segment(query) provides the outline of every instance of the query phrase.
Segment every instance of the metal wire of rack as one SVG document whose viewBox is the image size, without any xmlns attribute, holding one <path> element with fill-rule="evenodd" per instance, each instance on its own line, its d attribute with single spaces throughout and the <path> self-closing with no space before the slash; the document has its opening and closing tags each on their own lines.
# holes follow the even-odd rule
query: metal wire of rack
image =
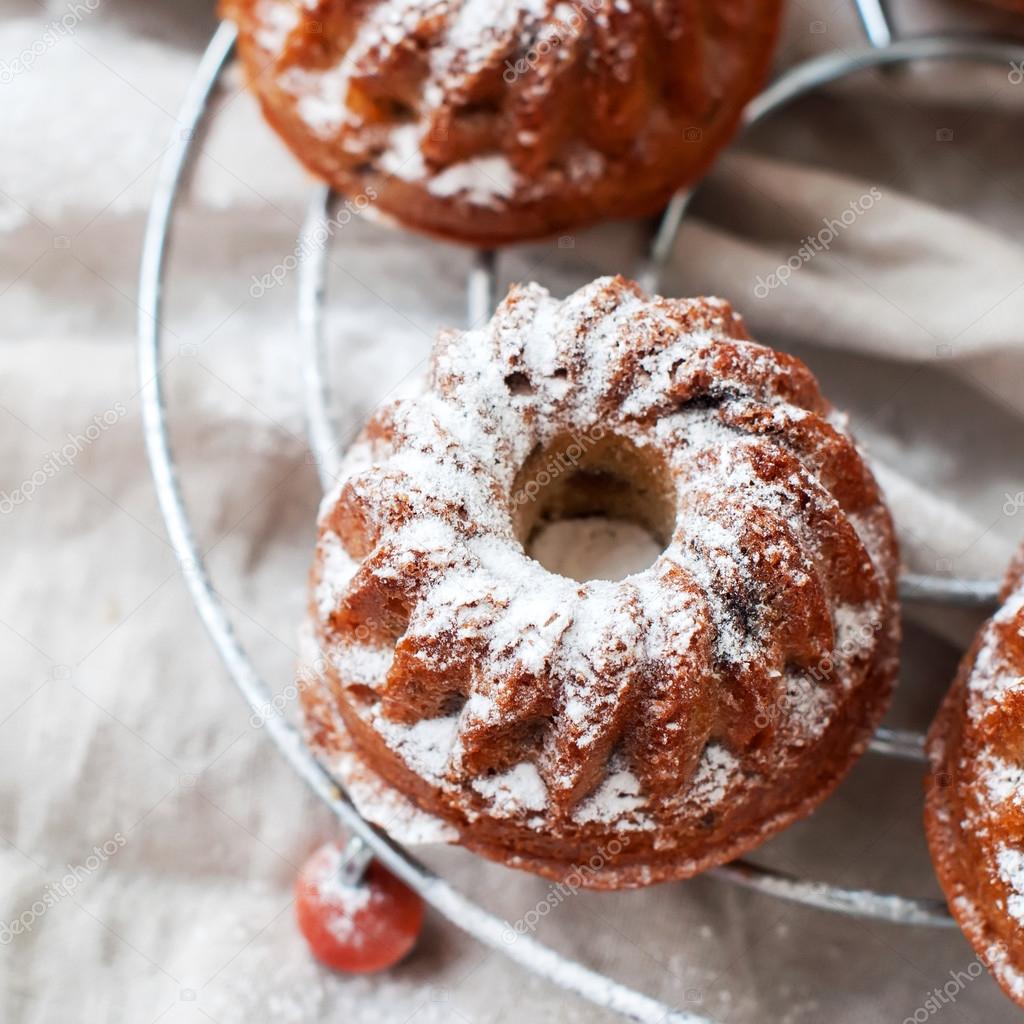
<svg viewBox="0 0 1024 1024">
<path fill-rule="evenodd" d="M 230 675 L 253 711 L 266 707 L 274 695 L 243 647 L 205 566 L 178 481 L 161 370 L 164 285 L 175 212 L 197 133 L 210 115 L 211 100 L 235 45 L 236 30 L 226 22 L 216 31 L 203 57 L 179 114 L 178 126 L 161 166 L 147 223 L 140 269 L 138 332 L 138 353 L 144 435 L 157 495 L 176 556 L 192 570 L 184 575 L 194 603 Z M 708 1018 L 673 1008 L 578 963 L 530 937 L 518 935 L 509 943 L 509 925 L 468 898 L 361 816 L 341 786 L 309 751 L 297 729 L 282 716 L 266 720 L 266 731 L 285 758 L 351 834 L 348 859 L 361 864 L 371 852 L 455 925 L 529 970 L 601 1007 L 646 1024 L 715 1024 Z M 881 0 L 855 0 L 870 45 L 857 51 L 827 54 L 788 70 L 748 106 L 743 123 L 746 130 L 801 96 L 861 71 L 929 60 L 970 60 L 1001 63 L 1024 61 L 1024 46 L 973 37 L 933 36 L 896 40 Z M 713 876 L 766 894 L 829 911 L 908 925 L 953 926 L 943 902 L 844 888 L 795 877 L 739 860 L 713 870 Z M 326 249 L 315 245 L 302 249 L 311 254 L 300 266 L 299 325 L 304 356 L 303 383 L 310 443 L 324 485 L 335 479 L 341 451 L 332 418 L 323 312 L 327 299 Z M 906 574 L 900 587 L 903 600 L 979 607 L 996 602 L 997 583 Z M 654 291 L 694 194 L 694 190 L 679 193 L 666 208 L 638 277 L 646 289 Z M 497 290 L 496 253 L 480 251 L 466 283 L 469 322 L 479 322 L 493 309 Z M 923 762 L 923 739 L 918 733 L 884 728 L 877 731 L 870 749 L 877 754 Z M 304 238 L 322 230 L 331 211 L 332 193 L 323 185 L 313 190 L 303 228 Z"/>
</svg>

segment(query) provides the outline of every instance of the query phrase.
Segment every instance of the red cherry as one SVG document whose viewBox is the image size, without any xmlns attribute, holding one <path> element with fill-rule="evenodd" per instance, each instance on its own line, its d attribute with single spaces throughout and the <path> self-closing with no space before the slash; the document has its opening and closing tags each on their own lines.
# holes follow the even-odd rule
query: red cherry
<svg viewBox="0 0 1024 1024">
<path fill-rule="evenodd" d="M 345 856 L 338 844 L 329 841 L 313 853 L 298 874 L 295 890 L 297 922 L 316 959 L 333 969 L 351 973 L 369 973 L 391 968 L 412 950 L 421 929 L 424 910 L 422 898 L 375 860 L 371 861 L 362 879 L 353 886 L 344 876 Z"/>
</svg>

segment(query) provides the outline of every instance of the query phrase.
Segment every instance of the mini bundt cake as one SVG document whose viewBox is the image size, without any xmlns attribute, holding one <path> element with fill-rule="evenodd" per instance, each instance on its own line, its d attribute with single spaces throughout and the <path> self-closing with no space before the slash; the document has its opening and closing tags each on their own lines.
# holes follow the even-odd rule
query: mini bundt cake
<svg viewBox="0 0 1024 1024">
<path fill-rule="evenodd" d="M 927 747 L 932 768 L 927 782 L 926 828 L 933 861 L 953 915 L 982 960 L 1011 999 L 1024 1007 L 1024 548 L 1005 580 L 1002 608 L 983 626 L 929 732 Z"/>
<path fill-rule="evenodd" d="M 803 363 L 751 341 L 739 316 L 722 300 L 649 298 L 631 281 L 607 277 L 558 302 L 538 285 L 514 288 L 485 328 L 439 336 L 425 393 L 380 407 L 347 455 L 338 487 L 323 501 L 310 611 L 325 670 L 324 689 L 305 693 L 312 740 L 328 760 L 343 729 L 367 765 L 414 804 L 454 827 L 462 844 L 497 860 L 559 879 L 588 864 L 584 885 L 613 889 L 686 876 L 733 858 L 818 805 L 863 750 L 888 703 L 898 664 L 897 552 L 888 511 L 846 428 Z M 542 522 L 595 515 L 639 522 L 665 545 L 652 567 L 617 581 L 579 582 L 552 574 L 525 553 L 524 545 Z"/>
<path fill-rule="evenodd" d="M 471 0 L 222 0 L 222 14 L 238 25 L 241 58 L 267 119 L 310 170 L 346 195 L 368 197 L 372 208 L 416 229 L 473 243 L 499 243 L 556 233 L 604 218 L 648 214 L 658 209 L 676 189 L 696 180 L 735 131 L 744 105 L 757 90 L 769 65 L 780 18 L 781 0 Z"/>
</svg>

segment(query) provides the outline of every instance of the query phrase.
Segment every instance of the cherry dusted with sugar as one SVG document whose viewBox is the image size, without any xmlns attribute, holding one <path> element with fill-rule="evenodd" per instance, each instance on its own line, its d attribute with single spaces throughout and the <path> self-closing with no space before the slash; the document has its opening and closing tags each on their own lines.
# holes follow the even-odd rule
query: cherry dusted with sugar
<svg viewBox="0 0 1024 1024">
<path fill-rule="evenodd" d="M 422 898 L 375 860 L 371 860 L 362 878 L 354 882 L 346 868 L 346 855 L 336 842 L 328 842 L 315 851 L 303 866 L 296 880 L 296 913 L 299 927 L 316 958 L 335 970 L 351 973 L 369 973 L 384 970 L 399 962 L 412 950 L 421 929 L 424 910 Z"/>
</svg>

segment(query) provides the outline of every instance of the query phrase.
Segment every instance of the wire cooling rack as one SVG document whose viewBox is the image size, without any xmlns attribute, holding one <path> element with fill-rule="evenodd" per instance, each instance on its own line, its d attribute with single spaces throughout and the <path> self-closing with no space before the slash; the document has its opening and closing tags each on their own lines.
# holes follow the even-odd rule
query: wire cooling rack
<svg viewBox="0 0 1024 1024">
<path fill-rule="evenodd" d="M 163 290 L 175 211 L 197 134 L 209 118 L 212 99 L 235 44 L 236 30 L 226 22 L 217 30 L 200 62 L 178 118 L 178 126 L 163 160 L 146 228 L 140 271 L 138 333 L 138 354 L 145 440 L 159 502 L 176 556 L 193 569 L 185 577 L 192 599 L 232 679 L 254 712 L 266 707 L 274 695 L 239 640 L 226 609 L 213 587 L 184 502 L 170 442 L 166 400 L 161 371 Z M 266 720 L 266 732 L 293 768 L 329 807 L 351 836 L 346 859 L 358 870 L 374 855 L 455 925 L 522 966 L 597 1005 L 644 1024 L 715 1024 L 709 1018 L 678 1010 L 611 979 L 522 934 L 509 944 L 507 923 L 468 898 L 361 816 L 342 787 L 312 755 L 297 729 L 283 717 L 272 716 Z M 831 53 L 796 66 L 780 77 L 748 106 L 743 121 L 744 131 L 802 96 L 861 71 L 926 61 L 972 60 L 1019 68 L 1024 60 L 1024 46 L 978 37 L 932 36 L 896 40 L 882 0 L 854 0 L 869 45 L 858 50 Z M 950 927 L 954 924 L 943 902 L 840 887 L 791 876 L 744 861 L 736 861 L 710 872 L 720 879 L 788 900 L 834 912 L 908 925 Z M 299 289 L 299 321 L 303 352 L 303 385 L 310 441 L 323 483 L 335 479 L 341 449 L 331 414 L 330 377 L 323 324 L 326 297 L 326 247 L 306 244 Z M 900 579 L 903 601 L 981 607 L 996 603 L 997 583 L 911 574 Z M 679 192 L 665 209 L 638 277 L 645 289 L 655 291 L 695 190 Z M 471 324 L 484 320 L 496 304 L 496 252 L 480 250 L 467 280 L 467 311 Z M 923 737 L 913 731 L 879 728 L 869 749 L 880 755 L 923 762 Z M 327 187 L 313 190 L 303 228 L 303 242 L 325 230 L 335 198 Z"/>
</svg>

